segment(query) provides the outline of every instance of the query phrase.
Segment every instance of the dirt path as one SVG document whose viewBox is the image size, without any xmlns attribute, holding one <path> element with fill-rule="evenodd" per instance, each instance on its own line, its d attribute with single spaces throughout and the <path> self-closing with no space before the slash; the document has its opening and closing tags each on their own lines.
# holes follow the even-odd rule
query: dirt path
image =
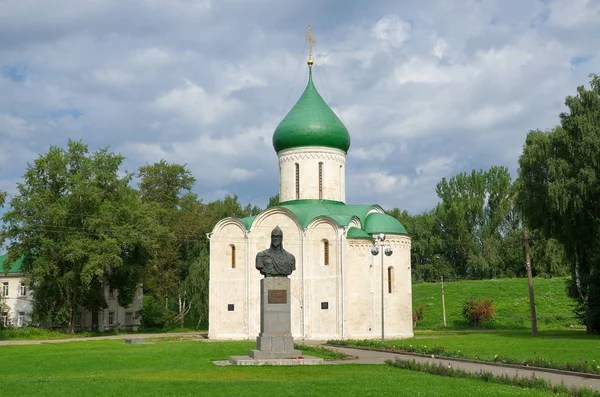
<svg viewBox="0 0 600 397">
<path fill-rule="evenodd" d="M 137 334 L 123 334 L 106 336 L 88 337 L 79 337 L 59 339 L 33 340 L 16 340 L 0 341 L 0 346 L 13 345 L 35 345 L 51 343 L 80 342 L 79 341 L 107 340 L 116 339 L 132 339 L 155 338 L 167 337 L 188 336 L 197 336 L 195 337 L 206 339 L 208 333 L 204 332 L 184 332 L 180 333 L 159 333 Z"/>
</svg>

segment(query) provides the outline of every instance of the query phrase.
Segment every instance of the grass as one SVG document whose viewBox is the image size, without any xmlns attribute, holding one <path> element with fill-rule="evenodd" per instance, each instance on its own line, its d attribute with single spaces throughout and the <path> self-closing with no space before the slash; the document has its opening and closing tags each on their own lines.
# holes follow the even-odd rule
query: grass
<svg viewBox="0 0 600 397">
<path fill-rule="evenodd" d="M 556 394 L 565 394 L 575 397 L 600 397 L 600 393 L 587 387 L 567 387 L 562 384 L 557 384 L 553 385 L 545 380 L 536 377 L 526 378 L 517 376 L 511 377 L 507 375 L 495 375 L 490 372 L 470 372 L 459 369 L 446 366 L 442 364 L 426 363 L 418 363 L 414 360 L 410 361 L 405 361 L 396 359 L 395 361 L 387 360 L 386 363 L 394 367 L 433 374 L 446 377 L 450 377 L 470 379 L 477 379 L 488 382 L 503 384 L 532 389 L 551 391 Z"/>
<path fill-rule="evenodd" d="M 462 309 L 464 300 L 471 297 L 491 299 L 495 303 L 496 311 L 496 320 L 483 327 L 490 329 L 530 329 L 531 325 L 527 278 L 515 278 L 513 279 L 473 280 L 444 283 L 445 294 L 447 329 L 462 329 L 473 328 L 462 318 Z M 554 278 L 552 279 L 534 279 L 534 286 L 537 320 L 539 329 L 550 329 L 583 328 L 573 314 L 574 301 L 566 296 L 566 278 Z M 413 307 L 425 305 L 424 317 L 417 325 L 416 330 L 429 329 L 444 329 L 443 324 L 441 292 L 440 283 L 420 283 L 412 285 Z"/>
<path fill-rule="evenodd" d="M 537 337 L 532 337 L 530 332 L 526 331 L 473 333 L 449 333 L 439 334 L 423 333 L 412 339 L 386 341 L 386 347 L 423 353 L 459 357 L 465 357 L 489 361 L 500 361 L 520 363 L 526 362 L 531 363 L 536 362 L 542 366 L 545 360 L 547 367 L 574 370 L 578 367 L 582 369 L 586 366 L 587 370 L 582 372 L 600 372 L 597 367 L 600 363 L 600 336 L 586 335 L 583 331 L 575 330 L 541 331 Z M 377 348 L 382 347 L 377 341 L 329 341 L 333 344 L 360 345 Z M 574 369 L 568 369 L 567 364 L 571 364 Z"/>
<path fill-rule="evenodd" d="M 240 395 L 249 396 L 292 396 L 300 394 L 307 396 L 333 395 L 356 396 L 388 396 L 407 395 L 430 396 L 552 396 L 549 392 L 486 383 L 479 380 L 447 378 L 399 369 L 383 365 L 335 365 L 296 367 L 255 367 L 215 366 L 211 360 L 225 360 L 231 355 L 242 355 L 255 346 L 253 342 L 192 342 L 127 345 L 115 340 L 0 347 L 0 359 L 3 363 L 2 396 L 20 396 L 93 395 L 97 396 L 120 395 L 171 396 L 201 395 L 220 396 Z"/>
</svg>

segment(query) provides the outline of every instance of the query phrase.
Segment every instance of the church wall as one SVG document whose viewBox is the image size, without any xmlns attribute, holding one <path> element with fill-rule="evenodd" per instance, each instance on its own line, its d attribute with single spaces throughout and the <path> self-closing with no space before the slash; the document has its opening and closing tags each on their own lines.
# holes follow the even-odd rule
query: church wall
<svg viewBox="0 0 600 397">
<path fill-rule="evenodd" d="M 299 199 L 319 199 L 319 163 L 322 163 L 322 199 L 345 202 L 345 153 L 341 150 L 324 147 L 307 147 L 284 150 L 279 153 L 280 179 L 280 202 L 298 199 L 296 192 L 296 164 L 298 164 L 299 176 Z"/>
<path fill-rule="evenodd" d="M 216 229 L 210 240 L 210 275 L 209 298 L 209 336 L 224 339 L 238 339 L 247 337 L 247 317 L 248 309 L 246 301 L 247 287 L 247 246 L 244 229 L 241 225 L 232 222 Z M 234 253 L 231 246 L 235 246 L 235 253 Z"/>
<path fill-rule="evenodd" d="M 381 254 L 374 256 L 370 253 L 372 242 L 367 239 L 348 239 L 347 243 L 344 287 L 348 314 L 345 326 L 345 338 L 376 338 L 381 336 L 381 270 Z M 405 236 L 388 235 L 386 242 L 393 250 L 393 255 L 389 257 L 384 256 L 383 271 L 385 338 L 395 337 L 400 338 L 412 337 L 412 299 L 410 265 L 410 238 Z M 389 288 L 389 267 L 393 267 L 392 276 L 391 294 Z"/>
<path fill-rule="evenodd" d="M 410 250 L 411 242 L 409 236 L 389 235 L 386 241 L 393 250 L 393 255 L 389 257 L 384 257 L 384 279 L 385 325 L 386 337 L 410 337 L 413 335 L 412 324 L 412 289 L 410 264 Z M 393 267 L 392 278 L 392 293 L 389 292 L 388 275 L 389 277 L 388 267 Z M 380 266 L 380 259 L 377 255 L 377 262 Z M 377 303 L 380 305 L 380 298 Z M 381 274 L 379 271 L 379 278 Z"/>
<path fill-rule="evenodd" d="M 255 338 L 260 333 L 260 281 L 263 277 L 255 267 L 255 258 L 258 253 L 270 247 L 270 238 L 272 230 L 277 226 L 283 231 L 283 248 L 294 256 L 296 260 L 296 270 L 289 276 L 291 287 L 291 332 L 294 337 L 301 337 L 303 332 L 304 324 L 302 309 L 304 298 L 304 291 L 302 283 L 302 277 L 304 269 L 302 264 L 303 252 L 303 233 L 297 223 L 285 212 L 275 208 L 266 212 L 257 217 L 249 233 L 250 245 L 250 267 L 248 275 L 248 298 L 249 311 L 248 315 L 249 327 L 249 339 Z"/>
<path fill-rule="evenodd" d="M 345 240 L 344 279 L 345 313 L 346 315 L 344 327 L 344 338 L 371 338 L 376 330 L 374 323 L 374 315 L 375 299 L 374 295 L 377 290 L 375 282 L 375 271 L 373 267 L 374 260 L 370 252 L 372 244 L 371 240 L 365 239 L 350 239 Z"/>
<path fill-rule="evenodd" d="M 306 234 L 306 241 L 308 249 L 305 265 L 305 280 L 307 292 L 307 303 L 304 307 L 307 320 L 306 339 L 335 339 L 341 331 L 340 323 L 341 319 L 340 272 L 340 233 L 338 227 L 330 221 L 322 220 L 317 220 L 308 227 Z"/>
</svg>

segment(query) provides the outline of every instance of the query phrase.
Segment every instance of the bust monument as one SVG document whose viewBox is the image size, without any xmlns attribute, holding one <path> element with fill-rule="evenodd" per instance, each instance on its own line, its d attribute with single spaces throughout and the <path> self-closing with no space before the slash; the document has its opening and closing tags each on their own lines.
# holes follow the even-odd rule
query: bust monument
<svg viewBox="0 0 600 397">
<path fill-rule="evenodd" d="M 281 229 L 277 226 L 272 231 L 270 248 L 267 249 L 258 253 L 256 257 L 256 267 L 264 277 L 288 277 L 295 269 L 295 257 L 290 253 L 283 249 L 283 234 Z"/>
</svg>

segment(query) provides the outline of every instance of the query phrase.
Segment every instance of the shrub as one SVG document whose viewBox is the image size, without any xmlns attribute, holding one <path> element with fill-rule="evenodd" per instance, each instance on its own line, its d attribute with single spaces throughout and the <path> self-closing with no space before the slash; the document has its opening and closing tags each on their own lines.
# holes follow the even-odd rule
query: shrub
<svg viewBox="0 0 600 397">
<path fill-rule="evenodd" d="M 167 307 L 164 302 L 162 302 L 152 297 L 144 300 L 144 308 L 136 313 L 140 318 L 140 326 L 144 329 L 164 329 L 174 323 L 174 312 Z"/>
<path fill-rule="evenodd" d="M 477 326 L 481 326 L 485 323 L 493 320 L 495 316 L 495 304 L 487 298 L 480 300 L 473 298 L 469 298 L 464 301 L 463 308 L 463 315 L 468 322 L 472 325 Z"/>
<path fill-rule="evenodd" d="M 413 327 L 417 326 L 418 321 L 422 320 L 424 317 L 425 306 L 421 304 L 414 308 L 412 313 Z"/>
</svg>

